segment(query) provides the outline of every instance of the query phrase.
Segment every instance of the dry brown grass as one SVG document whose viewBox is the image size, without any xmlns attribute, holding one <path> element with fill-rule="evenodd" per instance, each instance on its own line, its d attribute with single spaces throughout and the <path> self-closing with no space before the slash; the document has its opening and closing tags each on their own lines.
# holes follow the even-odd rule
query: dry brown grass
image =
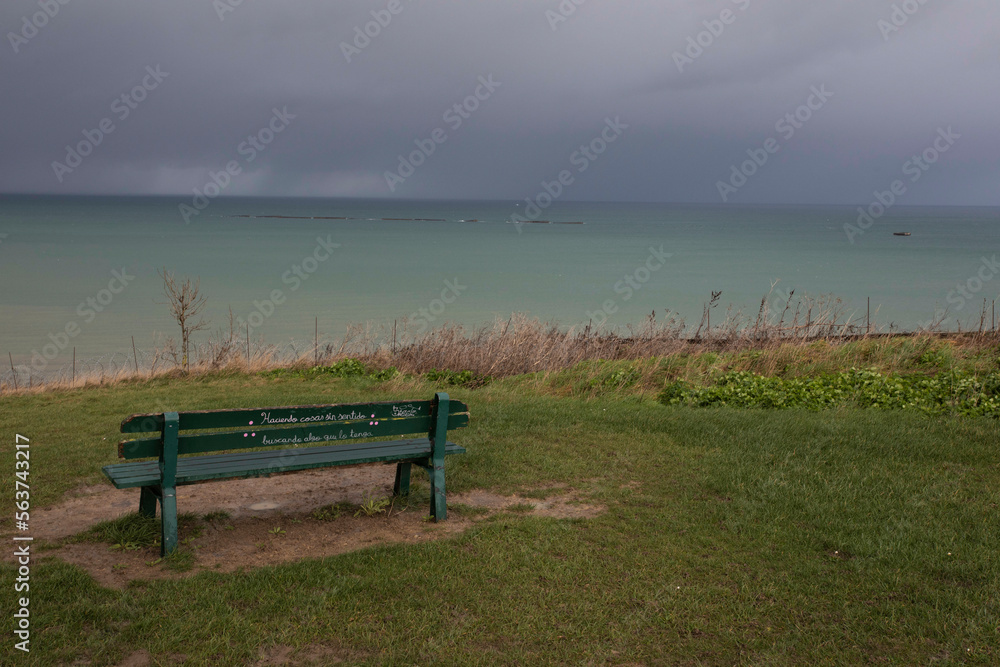
<svg viewBox="0 0 1000 667">
<path fill-rule="evenodd" d="M 378 369 L 394 367 L 404 374 L 421 374 L 433 370 L 470 371 L 476 376 L 500 378 L 539 372 L 550 373 L 566 370 L 586 361 L 649 361 L 647 380 L 659 379 L 672 364 L 657 361 L 667 357 L 754 351 L 751 361 L 728 355 L 726 368 L 774 374 L 792 365 L 802 367 L 864 363 L 870 358 L 881 358 L 892 367 L 895 352 L 878 351 L 879 341 L 902 337 L 922 341 L 946 337 L 963 349 L 974 350 L 997 343 L 996 333 L 988 330 L 989 318 L 982 317 L 978 331 L 946 334 L 935 330 L 903 334 L 853 318 L 840 298 L 828 297 L 790 299 L 780 312 L 770 312 L 768 296 L 763 298 L 757 312 L 749 316 L 730 307 L 721 323 L 711 322 L 714 301 L 707 305 L 696 328 L 669 312 L 658 318 L 654 312 L 640 325 L 616 330 L 590 326 L 565 328 L 517 313 L 474 329 L 452 324 L 424 332 L 415 332 L 406 320 L 388 325 L 369 323 L 349 326 L 343 338 L 335 342 L 322 341 L 278 345 L 238 336 L 232 329 L 217 331 L 209 340 L 191 349 L 190 373 L 251 373 L 280 368 L 304 368 L 352 358 Z M 70 372 L 65 368 L 47 377 L 7 373 L 0 379 L 0 392 L 73 388 L 182 375 L 183 359 L 173 339 L 165 338 L 148 354 L 126 356 Z M 838 352 L 847 343 L 858 343 L 848 353 Z M 918 349 L 927 343 L 918 343 L 906 349 Z"/>
</svg>

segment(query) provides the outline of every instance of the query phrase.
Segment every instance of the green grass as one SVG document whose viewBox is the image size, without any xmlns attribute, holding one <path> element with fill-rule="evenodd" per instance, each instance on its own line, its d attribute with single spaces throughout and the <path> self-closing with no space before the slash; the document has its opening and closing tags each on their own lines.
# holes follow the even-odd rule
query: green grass
<svg viewBox="0 0 1000 667">
<path fill-rule="evenodd" d="M 146 547 L 158 547 L 160 543 L 160 524 L 158 519 L 146 517 L 134 511 L 114 519 L 99 523 L 76 536 L 76 540 L 110 544 L 109 550 L 137 551 Z M 196 514 L 180 512 L 178 516 L 178 528 L 181 539 L 179 548 L 164 558 L 155 559 L 150 565 L 162 565 L 166 568 L 179 572 L 187 571 L 193 568 L 195 561 L 194 553 L 187 547 L 191 542 L 202 534 L 203 521 L 220 519 L 229 515 L 224 512 L 214 512 L 200 519 Z"/>
<path fill-rule="evenodd" d="M 119 548 L 132 549 L 132 545 L 139 547 L 152 546 L 160 539 L 160 525 L 157 519 L 143 516 L 137 513 L 130 513 L 113 520 L 102 522 L 93 526 L 79 536 L 82 540 L 98 542 L 105 542 Z"/>
<path fill-rule="evenodd" d="M 506 511 L 517 514 L 522 513 L 526 513 L 530 512 L 534 509 L 534 505 L 526 502 L 519 503 L 515 504 L 505 507 Z"/>
<path fill-rule="evenodd" d="M 511 377 L 475 390 L 453 387 L 448 391 L 471 406 L 473 424 L 453 436 L 469 453 L 448 459 L 448 488 L 451 493 L 479 488 L 526 495 L 555 483 L 567 484 L 588 502 L 606 506 L 597 518 L 560 520 L 511 511 L 482 518 L 461 536 L 424 544 L 383 546 L 337 556 L 225 574 L 204 571 L 184 580 L 135 582 L 122 592 L 100 588 L 85 572 L 42 553 L 32 566 L 32 663 L 65 665 L 83 657 L 95 665 L 114 665 L 139 648 L 164 661 L 181 654 L 193 663 L 247 665 L 278 644 L 305 650 L 318 644 L 350 664 L 770 664 L 996 664 L 1000 659 L 1000 516 L 997 511 L 999 421 L 974 417 L 931 417 L 901 410 L 747 410 L 661 405 L 650 395 L 601 388 L 594 399 L 531 389 L 534 381 Z M 32 509 L 38 510 L 79 485 L 101 483 L 100 466 L 115 461 L 116 424 L 131 412 L 428 397 L 433 387 L 318 374 L 314 377 L 207 377 L 5 398 L 0 421 L 4 459 L 11 463 L 14 432 L 31 437 Z M 109 523 L 87 534 L 103 541 L 149 539 L 151 529 L 132 519 Z M 12 618 L 13 593 L 0 597 L 0 614 Z M 606 373 L 612 386 L 628 379 L 617 365 Z M 12 498 L 11 475 L 3 475 L 0 494 Z M 455 507 L 454 515 L 478 515 L 472 508 Z"/>
</svg>

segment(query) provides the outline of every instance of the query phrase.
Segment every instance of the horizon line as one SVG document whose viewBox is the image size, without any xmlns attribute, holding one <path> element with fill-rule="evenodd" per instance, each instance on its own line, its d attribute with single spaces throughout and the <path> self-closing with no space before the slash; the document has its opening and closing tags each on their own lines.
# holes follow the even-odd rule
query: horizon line
<svg viewBox="0 0 1000 667">
<path fill-rule="evenodd" d="M 650 204 L 676 206 L 708 206 L 733 209 L 755 207 L 838 207 L 847 208 L 864 207 L 871 202 L 849 204 L 822 202 L 759 202 L 731 203 L 691 201 L 587 199 L 575 200 L 563 200 L 553 203 L 566 204 Z M 421 197 L 326 196 L 318 195 L 221 195 L 212 200 L 281 199 L 297 200 L 395 202 L 468 202 L 513 203 L 520 205 L 521 201 L 504 198 Z M 0 192 L 0 197 L 51 198 L 108 198 L 159 199 L 188 198 L 188 194 L 127 193 L 55 193 L 33 192 Z M 965 204 L 942 203 L 938 204 L 899 204 L 893 208 L 1000 208 L 1000 204 Z"/>
</svg>

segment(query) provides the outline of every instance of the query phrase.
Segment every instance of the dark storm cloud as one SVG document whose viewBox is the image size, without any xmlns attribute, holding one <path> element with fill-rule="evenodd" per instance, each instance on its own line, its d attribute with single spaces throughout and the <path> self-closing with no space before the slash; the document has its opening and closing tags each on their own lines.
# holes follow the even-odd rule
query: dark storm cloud
<svg viewBox="0 0 1000 667">
<path fill-rule="evenodd" d="M 1000 129 L 993 120 L 1000 101 L 1000 7 L 990 1 L 848 0 L 832 3 L 793 3 L 757 0 L 613 2 L 595 0 L 483 3 L 407 0 L 354 3 L 265 3 L 258 0 L 159 3 L 14 0 L 0 8 L 0 75 L 5 93 L 0 101 L 0 192 L 191 193 L 234 160 L 240 168 L 225 194 L 525 198 L 572 165 L 573 156 L 616 117 L 629 127 L 566 189 L 565 199 L 720 201 L 719 183 L 773 138 L 779 147 L 728 200 L 732 202 L 865 202 L 899 176 L 906 162 L 932 144 L 939 128 L 951 127 L 961 137 L 907 194 L 907 203 L 1000 204 Z M 833 94 L 787 137 L 775 124 L 807 103 L 817 85 Z M 104 119 L 115 127 L 72 171 L 53 170 L 53 161 L 69 165 L 66 148 L 95 137 Z M 384 172 L 410 173 L 398 158 L 418 149 L 416 142 L 435 151 L 390 191 Z M 259 151 L 247 137 L 266 131 L 276 109 L 287 116 L 287 126 Z M 499 83 L 486 94 L 480 76 Z M 147 67 L 166 73 L 154 82 Z"/>
</svg>

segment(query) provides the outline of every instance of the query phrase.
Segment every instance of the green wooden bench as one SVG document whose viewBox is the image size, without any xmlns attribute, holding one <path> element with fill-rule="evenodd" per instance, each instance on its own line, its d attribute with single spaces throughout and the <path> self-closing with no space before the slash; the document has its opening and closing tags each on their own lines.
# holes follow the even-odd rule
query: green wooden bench
<svg viewBox="0 0 1000 667">
<path fill-rule="evenodd" d="M 394 495 L 408 495 L 411 465 L 416 464 L 428 471 L 431 487 L 430 513 L 436 522 L 446 519 L 445 455 L 465 453 L 466 449 L 447 441 L 447 430 L 468 426 L 469 418 L 467 405 L 449 398 L 446 393 L 437 393 L 433 400 L 402 401 L 336 405 L 323 405 L 131 415 L 121 423 L 121 433 L 134 434 L 157 432 L 156 436 L 121 441 L 118 446 L 119 457 L 130 461 L 106 466 L 102 469 L 117 489 L 141 487 L 139 511 L 154 518 L 158 501 L 161 509 L 161 555 L 170 554 L 177 546 L 176 486 L 215 480 L 256 477 L 308 469 L 379 462 L 397 463 Z M 427 434 L 411 439 L 358 442 L 364 439 L 410 434 Z M 320 444 L 350 440 L 355 442 L 340 444 Z"/>
</svg>

